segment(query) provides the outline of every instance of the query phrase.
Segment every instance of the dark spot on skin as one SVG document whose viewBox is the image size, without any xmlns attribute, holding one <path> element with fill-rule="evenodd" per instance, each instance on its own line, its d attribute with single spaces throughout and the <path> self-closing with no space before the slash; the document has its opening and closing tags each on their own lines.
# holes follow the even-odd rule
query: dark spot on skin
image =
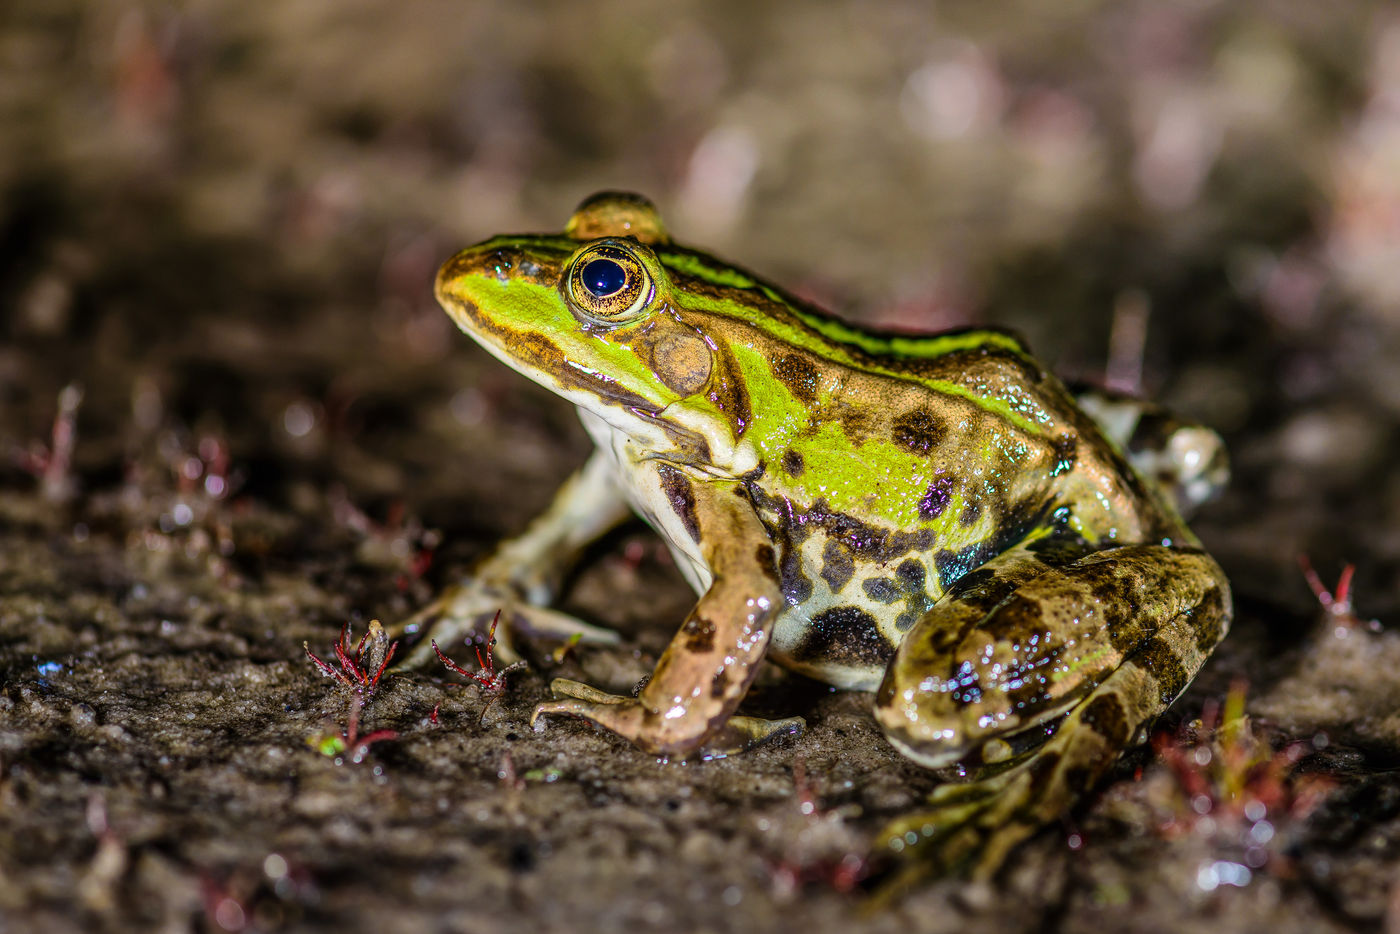
<svg viewBox="0 0 1400 934">
<path fill-rule="evenodd" d="M 1048 567 L 1066 567 L 1090 553 L 1093 549 L 1083 538 L 1072 533 L 1057 533 L 1037 540 L 1026 545 L 1026 551 Z"/>
<path fill-rule="evenodd" d="M 724 697 L 729 687 L 729 683 L 728 670 L 726 669 L 717 673 L 712 681 L 711 690 L 711 697 L 715 699 L 720 699 Z"/>
<path fill-rule="evenodd" d="M 1039 601 L 1019 595 L 1013 595 L 996 609 L 978 628 L 994 640 L 1004 640 L 1015 643 L 1028 638 L 1043 627 L 1043 611 Z"/>
<path fill-rule="evenodd" d="M 818 498 L 805 513 L 793 513 L 794 520 L 803 524 L 814 524 L 826 530 L 830 536 L 839 540 L 855 554 L 878 563 L 884 563 L 914 552 L 927 552 L 934 542 L 934 533 L 928 529 L 909 531 L 882 529 L 868 524 L 847 514 L 830 510 L 824 499 Z"/>
<path fill-rule="evenodd" d="M 992 569 L 982 568 L 964 575 L 945 594 L 951 599 L 972 603 L 987 602 L 987 598 L 982 594 L 999 579 Z M 1011 592 L 1012 586 L 1008 587 L 990 602 L 994 604 Z"/>
<path fill-rule="evenodd" d="M 854 576 L 854 562 L 850 551 L 837 540 L 833 538 L 827 540 L 823 553 L 823 565 L 820 573 L 833 594 L 839 593 Z"/>
<path fill-rule="evenodd" d="M 878 603 L 889 604 L 893 603 L 902 597 L 900 590 L 894 581 L 888 578 L 869 578 L 863 581 L 862 587 L 867 596 Z"/>
<path fill-rule="evenodd" d="M 909 558 L 902 562 L 896 569 L 896 575 L 907 591 L 923 591 L 926 580 L 926 570 L 923 563 L 913 558 Z"/>
<path fill-rule="evenodd" d="M 1071 573 L 1089 592 L 1102 615 L 1102 624 L 1114 649 L 1126 655 L 1135 650 L 1145 636 L 1144 621 L 1136 611 L 1139 595 L 1153 590 L 1151 583 L 1140 579 L 1131 565 L 1111 561 L 1084 562 L 1075 565 Z"/>
<path fill-rule="evenodd" d="M 784 354 L 773 361 L 772 368 L 775 377 L 786 386 L 796 399 L 810 405 L 816 401 L 820 375 L 814 364 L 804 356 L 793 354 Z"/>
<path fill-rule="evenodd" d="M 700 654 L 708 653 L 714 650 L 716 627 L 712 621 L 704 617 L 692 616 L 686 620 L 681 630 L 681 634 L 684 638 L 684 648 L 688 651 Z"/>
<path fill-rule="evenodd" d="M 657 470 L 662 489 L 679 519 L 694 542 L 699 543 L 700 535 L 695 507 L 694 492 L 688 479 L 682 472 L 673 467 L 663 464 Z"/>
<path fill-rule="evenodd" d="M 783 470 L 790 476 L 799 477 L 805 472 L 805 461 L 802 455 L 798 452 L 792 449 L 788 449 L 784 454 L 781 461 Z"/>
<path fill-rule="evenodd" d="M 1179 695 L 1189 682 L 1190 675 L 1182 664 L 1174 648 L 1159 638 L 1152 638 L 1134 657 L 1134 662 L 1152 675 L 1159 685 L 1161 703 L 1166 706 Z"/>
<path fill-rule="evenodd" d="M 976 523 L 981 516 L 982 511 L 982 507 L 979 502 L 973 501 L 966 504 L 959 518 L 959 523 L 961 527 L 966 528 L 971 526 Z"/>
<path fill-rule="evenodd" d="M 1203 653 L 1210 651 L 1223 637 L 1226 620 L 1229 614 L 1221 588 L 1215 586 L 1205 593 L 1193 614 L 1196 627 L 1196 648 Z"/>
<path fill-rule="evenodd" d="M 894 648 L 879 631 L 874 617 L 860 608 L 848 606 L 829 609 L 813 617 L 809 624 L 808 635 L 799 652 L 803 659 L 823 659 L 851 664 L 884 665 L 893 656 Z"/>
<path fill-rule="evenodd" d="M 951 477 L 938 477 L 933 480 L 918 505 L 918 511 L 921 518 L 925 520 L 931 520 L 940 516 L 947 507 L 951 499 L 954 484 Z"/>
<path fill-rule="evenodd" d="M 755 559 L 765 575 L 776 582 L 780 579 L 778 573 L 775 549 L 768 543 L 758 545 L 755 555 Z"/>
<path fill-rule="evenodd" d="M 1002 550 L 1000 541 L 989 541 L 968 546 L 956 552 L 944 549 L 937 552 L 934 559 L 942 589 L 945 593 L 956 581 L 971 570 L 985 563 Z"/>
<path fill-rule="evenodd" d="M 900 415 L 891 425 L 891 437 L 896 445 L 914 454 L 927 455 L 942 442 L 946 434 L 946 426 L 943 420 L 924 407 Z"/>
<path fill-rule="evenodd" d="M 750 499 L 758 510 L 772 540 L 779 548 L 779 578 L 784 597 L 789 605 L 797 606 L 809 599 L 814 588 L 802 565 L 800 545 L 810 534 L 810 528 L 794 520 L 792 506 L 785 498 L 768 496 L 755 484 L 751 482 L 745 485 Z M 777 514 L 772 517 L 762 517 L 763 511 Z"/>
<path fill-rule="evenodd" d="M 792 606 L 800 605 L 811 597 L 813 586 L 811 581 L 806 575 L 801 564 L 800 553 L 796 547 L 784 547 L 782 559 L 779 568 L 780 585 L 786 600 Z"/>
<path fill-rule="evenodd" d="M 1081 722 L 1091 727 L 1115 747 L 1125 746 L 1131 737 L 1132 730 L 1118 698 L 1112 694 L 1102 694 L 1088 702 L 1080 717 Z"/>
<path fill-rule="evenodd" d="M 729 419 L 734 428 L 736 439 L 743 436 L 752 418 L 750 402 L 746 384 L 734 356 L 722 345 L 716 352 L 718 372 L 712 377 L 708 397 Z"/>
</svg>

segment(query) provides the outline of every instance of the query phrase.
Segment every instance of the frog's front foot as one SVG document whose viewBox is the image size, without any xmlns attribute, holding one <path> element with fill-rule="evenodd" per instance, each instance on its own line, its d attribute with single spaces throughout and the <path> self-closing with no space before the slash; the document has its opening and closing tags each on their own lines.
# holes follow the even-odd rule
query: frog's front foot
<svg viewBox="0 0 1400 934">
<path fill-rule="evenodd" d="M 532 717 L 532 725 L 543 715 L 560 714 L 584 718 L 629 740 L 643 750 L 661 755 L 695 755 L 703 759 L 720 758 L 744 751 L 777 736 L 801 734 L 806 722 L 798 717 L 773 720 L 734 715 L 714 730 L 696 730 L 686 717 L 684 699 L 678 697 L 674 706 L 665 711 L 652 710 L 641 699 L 610 694 L 579 682 L 566 679 L 555 679 L 550 685 L 558 700 L 537 705 Z"/>
<path fill-rule="evenodd" d="M 570 615 L 530 603 L 511 586 L 495 586 L 478 581 L 470 581 L 449 588 L 418 612 L 390 628 L 390 636 L 416 638 L 417 642 L 399 667 L 419 668 L 434 659 L 433 641 L 449 654 L 462 641 L 478 644 L 486 640 L 498 613 L 499 617 L 495 632 L 495 658 L 507 664 L 521 659 L 514 640 L 517 635 L 563 642 L 574 640 L 589 644 L 616 644 L 620 638 L 615 632 L 588 624 Z"/>
</svg>

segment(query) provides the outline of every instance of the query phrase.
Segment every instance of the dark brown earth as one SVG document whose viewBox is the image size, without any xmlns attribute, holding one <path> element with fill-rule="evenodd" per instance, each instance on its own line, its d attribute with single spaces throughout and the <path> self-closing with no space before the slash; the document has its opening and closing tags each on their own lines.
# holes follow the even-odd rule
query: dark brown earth
<svg viewBox="0 0 1400 934">
<path fill-rule="evenodd" d="M 9 0 L 0 12 L 0 924 L 2 931 L 1264 931 L 1400 930 L 1400 638 L 1388 626 L 1400 610 L 1400 431 L 1400 20 L 1383 3 L 1244 2 L 930 5 L 915 2 L 519 3 L 423 0 L 149 3 Z M 533 645 L 496 702 L 445 669 L 386 675 L 361 715 L 360 732 L 394 730 L 357 757 L 317 749 L 345 727 L 354 696 L 317 672 L 301 644 L 328 658 L 341 624 L 401 619 L 537 511 L 589 447 L 569 408 L 499 365 L 452 329 L 428 290 L 436 265 L 456 247 L 501 231 L 559 228 L 578 199 L 604 186 L 649 192 L 679 236 L 789 284 L 859 321 L 923 329 L 989 321 L 1018 328 L 1063 375 L 1136 385 L 1227 436 L 1237 481 L 1195 524 L 1236 584 L 1237 627 L 1148 747 L 1133 752 L 1086 807 L 1020 849 L 993 883 L 929 880 L 892 905 L 872 905 L 861 859 L 880 824 L 914 806 L 936 779 L 894 754 L 868 718 L 870 700 L 769 672 L 749 709 L 808 718 L 807 734 L 728 761 L 664 764 L 576 721 L 532 733 L 527 716 L 558 674 L 624 691 L 648 671 L 691 598 L 654 537 L 638 526 L 603 544 L 569 593 L 567 609 L 627 634 L 619 651 Z M 1329 582 L 1354 561 L 1356 616 L 1324 617 L 1295 563 L 1303 553 Z M 1232 683 L 1247 712 L 1203 746 Z"/>
</svg>

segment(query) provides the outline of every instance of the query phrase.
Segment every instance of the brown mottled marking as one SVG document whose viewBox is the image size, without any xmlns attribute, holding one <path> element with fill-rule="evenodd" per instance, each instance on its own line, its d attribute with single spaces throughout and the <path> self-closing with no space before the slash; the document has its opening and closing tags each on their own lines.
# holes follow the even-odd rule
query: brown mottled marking
<svg viewBox="0 0 1400 934">
<path fill-rule="evenodd" d="M 708 397 L 728 418 L 733 425 L 736 439 L 743 436 L 752 420 L 751 404 L 745 379 L 732 353 L 725 347 L 721 346 L 715 351 L 717 367 L 709 383 Z"/>
<path fill-rule="evenodd" d="M 1005 601 L 978 627 L 990 637 L 996 640 L 1004 640 L 1015 643 L 1027 639 L 1043 627 L 1043 612 L 1040 600 L 1015 594 Z"/>
<path fill-rule="evenodd" d="M 1169 704 L 1186 686 L 1191 677 L 1181 662 L 1176 651 L 1171 645 L 1159 638 L 1154 637 L 1132 658 L 1135 664 L 1152 675 L 1159 685 L 1159 696 L 1164 705 Z"/>
<path fill-rule="evenodd" d="M 884 665 L 893 654 L 894 648 L 880 631 L 874 617 L 858 607 L 844 606 L 827 610 L 811 618 L 807 638 L 796 653 L 803 659 L 822 659 L 839 663 Z"/>
<path fill-rule="evenodd" d="M 835 539 L 828 539 L 824 548 L 822 558 L 823 562 L 820 574 L 834 595 L 841 592 L 854 575 L 854 562 L 850 551 L 840 542 Z"/>
<path fill-rule="evenodd" d="M 1093 549 L 1083 539 L 1076 535 L 1055 534 L 1030 543 L 1026 547 L 1027 552 L 1047 566 L 1056 568 L 1065 567 L 1086 556 Z"/>
<path fill-rule="evenodd" d="M 889 578 L 866 578 L 862 583 L 862 589 L 869 598 L 881 604 L 892 604 L 902 597 L 901 589 L 896 585 L 895 581 Z"/>
<path fill-rule="evenodd" d="M 755 559 L 766 576 L 775 581 L 779 581 L 776 553 L 772 545 L 767 543 L 758 544 L 755 554 Z"/>
<path fill-rule="evenodd" d="M 716 627 L 712 621 L 706 618 L 698 616 L 693 616 L 686 621 L 681 630 L 681 634 L 684 638 L 684 648 L 692 652 L 705 653 L 713 651 L 716 632 Z"/>
<path fill-rule="evenodd" d="M 941 443 L 946 435 L 946 423 L 927 408 L 919 408 L 900 415 L 891 425 L 891 437 L 895 444 L 912 453 L 926 455 Z"/>
<path fill-rule="evenodd" d="M 662 464 L 657 469 L 662 489 L 676 514 L 680 519 L 687 532 L 697 544 L 700 540 L 700 533 L 696 511 L 695 495 L 688 478 L 680 471 L 670 465 Z"/>
<path fill-rule="evenodd" d="M 772 362 L 772 369 L 775 377 L 788 388 L 795 398 L 804 403 L 810 404 L 816 401 L 820 375 L 814 364 L 804 356 L 793 354 L 786 354 L 778 357 Z"/>
<path fill-rule="evenodd" d="M 918 511 L 921 518 L 925 520 L 933 520 L 940 516 L 947 507 L 951 500 L 954 484 L 952 478 L 945 476 L 934 478 L 918 505 Z"/>
<path fill-rule="evenodd" d="M 1230 613 L 1225 604 L 1225 597 L 1220 587 L 1214 587 L 1204 594 L 1200 603 L 1193 613 L 1193 618 L 1196 634 L 1196 648 L 1203 653 L 1207 652 L 1223 638 L 1225 622 Z"/>
<path fill-rule="evenodd" d="M 784 470 L 789 476 L 798 477 L 804 473 L 805 469 L 805 460 L 802 454 L 790 448 L 783 455 L 781 463 Z"/>
<path fill-rule="evenodd" d="M 1092 728 L 1116 747 L 1125 746 L 1130 739 L 1132 730 L 1119 699 L 1114 694 L 1104 693 L 1090 700 L 1080 715 L 1080 721 Z"/>
<path fill-rule="evenodd" d="M 710 694 L 712 698 L 719 699 L 724 697 L 729 686 L 728 668 L 718 672 L 714 677 L 712 681 Z"/>
</svg>

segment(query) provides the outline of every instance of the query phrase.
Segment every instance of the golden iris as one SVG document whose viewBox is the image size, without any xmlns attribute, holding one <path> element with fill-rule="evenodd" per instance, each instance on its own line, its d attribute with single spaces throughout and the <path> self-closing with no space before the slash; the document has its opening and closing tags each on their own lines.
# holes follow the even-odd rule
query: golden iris
<svg viewBox="0 0 1400 934">
<path fill-rule="evenodd" d="M 614 241 L 595 244 L 585 249 L 574 258 L 565 281 L 564 293 L 572 308 L 580 315 L 597 323 L 612 325 L 633 319 L 644 311 L 654 294 L 652 277 L 635 253 L 625 245 Z"/>
</svg>

